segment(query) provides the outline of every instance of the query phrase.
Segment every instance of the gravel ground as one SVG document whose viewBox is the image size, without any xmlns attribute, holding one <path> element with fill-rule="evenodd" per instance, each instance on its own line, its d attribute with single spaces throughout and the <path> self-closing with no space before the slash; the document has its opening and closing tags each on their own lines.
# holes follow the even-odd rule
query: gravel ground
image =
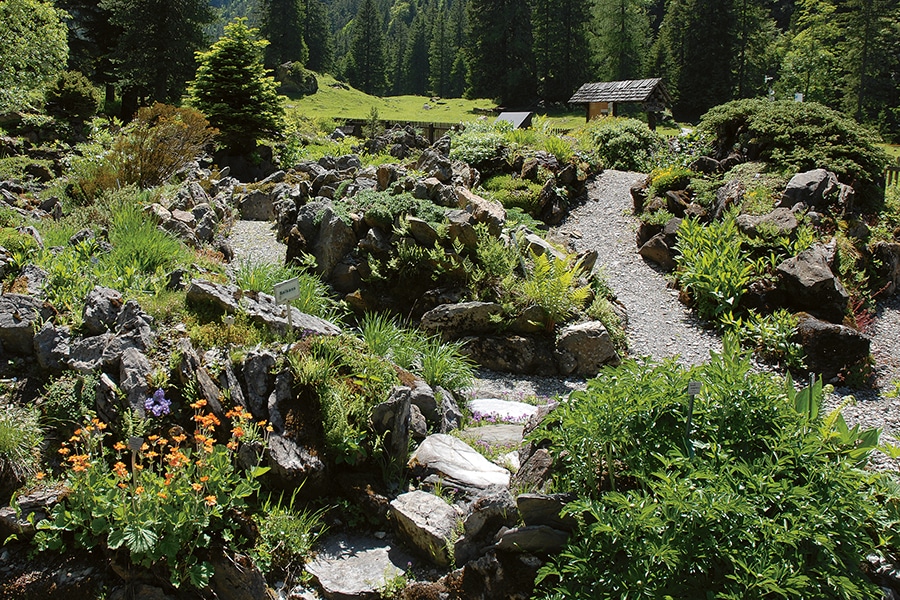
<svg viewBox="0 0 900 600">
<path fill-rule="evenodd" d="M 643 174 L 608 170 L 589 182 L 587 202 L 574 208 L 566 220 L 550 234 L 558 239 L 570 242 L 576 251 L 596 250 L 611 287 L 627 310 L 629 351 L 632 356 L 648 355 L 656 359 L 674 356 L 684 365 L 706 362 L 711 350 L 721 350 L 721 340 L 715 332 L 702 328 L 692 314 L 678 300 L 676 292 L 668 286 L 667 275 L 639 257 L 635 243 L 637 220 L 631 213 L 632 205 L 629 189 Z M 862 390 L 839 388 L 827 401 L 827 408 L 836 407 L 845 396 L 853 395 L 856 401 L 842 409 L 848 424 L 882 428 L 889 436 L 900 437 L 900 399 L 885 396 L 900 383 L 900 293 L 879 303 L 875 320 L 869 332 L 872 337 L 872 353 L 876 363 L 873 389 Z M 470 396 L 520 399 L 530 396 L 546 397 L 563 396 L 584 386 L 584 380 L 573 378 L 524 377 L 480 370 Z M 276 240 L 272 222 L 235 221 L 229 240 L 235 252 L 235 266 L 243 262 L 283 262 L 286 247 Z"/>
<path fill-rule="evenodd" d="M 643 260 L 637 252 L 635 237 L 638 221 L 632 214 L 630 186 L 645 175 L 638 173 L 607 170 L 589 183 L 587 203 L 573 209 L 568 219 L 551 233 L 561 241 L 570 241 L 576 251 L 596 250 L 599 254 L 598 265 L 603 265 L 611 287 L 627 310 L 629 351 L 632 356 L 649 355 L 656 359 L 674 356 L 685 366 L 708 361 L 710 350 L 721 350 L 721 340 L 715 332 L 702 328 L 696 318 L 681 304 L 663 272 Z M 900 384 L 900 293 L 879 303 L 875 320 L 868 333 L 872 336 L 872 352 L 876 365 L 873 389 L 860 390 L 839 387 L 826 401 L 826 410 L 834 409 L 852 395 L 856 401 L 844 407 L 843 414 L 849 425 L 859 424 L 862 428 L 879 427 L 890 437 L 900 438 L 900 399 L 885 396 Z M 546 396 L 562 395 L 584 386 L 584 381 L 534 377 L 517 377 L 482 370 L 473 388 L 474 395 L 518 398 L 529 395 Z M 879 468 L 897 469 L 900 464 L 880 455 L 875 461 Z"/>
</svg>

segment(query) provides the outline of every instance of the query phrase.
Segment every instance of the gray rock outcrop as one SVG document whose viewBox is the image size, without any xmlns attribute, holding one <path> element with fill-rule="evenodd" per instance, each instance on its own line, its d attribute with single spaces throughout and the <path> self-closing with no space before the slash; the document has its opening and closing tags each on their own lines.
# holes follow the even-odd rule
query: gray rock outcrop
<svg viewBox="0 0 900 600">
<path fill-rule="evenodd" d="M 448 566 L 452 560 L 451 551 L 455 542 L 454 535 L 455 525 L 459 515 L 453 507 L 436 495 L 417 490 L 399 496 L 391 502 L 391 518 L 396 525 L 398 533 L 408 545 L 415 548 L 439 566 Z"/>
</svg>

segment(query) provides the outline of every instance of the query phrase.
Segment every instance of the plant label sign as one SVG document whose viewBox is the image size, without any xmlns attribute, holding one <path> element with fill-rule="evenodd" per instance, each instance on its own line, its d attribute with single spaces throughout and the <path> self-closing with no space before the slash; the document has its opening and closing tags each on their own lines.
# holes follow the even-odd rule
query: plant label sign
<svg viewBox="0 0 900 600">
<path fill-rule="evenodd" d="M 693 396 L 697 395 L 701 390 L 702 384 L 698 381 L 690 381 L 688 385 L 687 391 L 688 395 Z"/>
<path fill-rule="evenodd" d="M 295 277 L 291 279 L 280 282 L 274 285 L 273 290 L 276 302 L 280 304 L 285 304 L 299 297 L 300 295 L 299 279 Z"/>
</svg>

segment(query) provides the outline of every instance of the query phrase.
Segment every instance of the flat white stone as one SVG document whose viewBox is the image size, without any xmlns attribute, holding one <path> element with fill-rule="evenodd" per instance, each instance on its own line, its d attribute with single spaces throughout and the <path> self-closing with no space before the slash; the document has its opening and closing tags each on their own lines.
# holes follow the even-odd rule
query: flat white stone
<svg viewBox="0 0 900 600">
<path fill-rule="evenodd" d="M 536 413 L 538 407 L 533 405 L 520 402 L 503 400 L 492 398 L 486 398 L 482 399 L 474 399 L 468 402 L 468 406 L 473 415 L 477 413 L 484 415 L 494 415 L 498 420 L 505 421 L 525 422 L 530 416 Z"/>
<path fill-rule="evenodd" d="M 410 467 L 420 466 L 441 476 L 447 483 L 482 489 L 495 485 L 508 486 L 510 477 L 509 471 L 492 463 L 462 440 L 446 434 L 435 434 L 426 438 L 417 449 L 410 460 Z"/>
<path fill-rule="evenodd" d="M 328 538 L 319 549 L 315 559 L 307 564 L 305 568 L 318 582 L 325 598 L 345 600 L 354 599 L 366 599 L 379 597 L 379 589 L 383 589 L 386 581 L 403 574 L 412 558 L 382 541 L 368 537 L 340 534 Z"/>
</svg>

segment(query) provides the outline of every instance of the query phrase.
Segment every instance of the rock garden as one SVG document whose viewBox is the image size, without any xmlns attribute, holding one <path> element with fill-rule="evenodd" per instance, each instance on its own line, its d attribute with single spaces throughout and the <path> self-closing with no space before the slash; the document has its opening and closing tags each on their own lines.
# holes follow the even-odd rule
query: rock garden
<svg viewBox="0 0 900 600">
<path fill-rule="evenodd" d="M 361 141 L 336 133 L 280 146 L 255 165 L 256 178 L 213 157 L 210 133 L 191 110 L 156 105 L 121 130 L 97 123 L 64 147 L 46 128 L 20 123 L 0 140 L 0 158 L 8 171 L 0 185 L 0 474 L 1 596 L 144 598 L 619 598 L 640 589 L 659 596 L 869 598 L 900 593 L 894 569 L 900 501 L 890 462 L 900 451 L 878 428 L 844 419 L 839 391 L 867 387 L 886 397 L 895 371 L 872 351 L 869 327 L 900 283 L 900 190 L 879 188 L 884 159 L 864 130 L 822 107 L 740 102 L 713 109 L 693 133 L 665 141 L 637 121 L 610 119 L 561 137 L 539 120 L 528 132 L 482 121 L 430 144 L 410 128 L 395 128 Z M 557 396 L 485 394 L 480 368 L 519 377 L 574 378 L 577 391 Z M 662 292 L 690 316 L 670 326 L 655 318 L 657 340 L 685 327 L 696 351 L 659 353 L 641 323 L 668 308 L 649 302 Z M 244 221 L 264 223 L 278 261 L 254 259 L 235 232 Z M 670 281 L 669 290 L 613 263 L 613 247 Z M 296 278 L 298 298 L 277 302 L 273 284 Z M 620 195 L 599 193 L 609 181 L 630 192 L 624 212 Z M 848 139 L 845 145 L 826 144 L 832 132 Z M 607 220 L 590 211 L 606 202 Z"/>
</svg>

